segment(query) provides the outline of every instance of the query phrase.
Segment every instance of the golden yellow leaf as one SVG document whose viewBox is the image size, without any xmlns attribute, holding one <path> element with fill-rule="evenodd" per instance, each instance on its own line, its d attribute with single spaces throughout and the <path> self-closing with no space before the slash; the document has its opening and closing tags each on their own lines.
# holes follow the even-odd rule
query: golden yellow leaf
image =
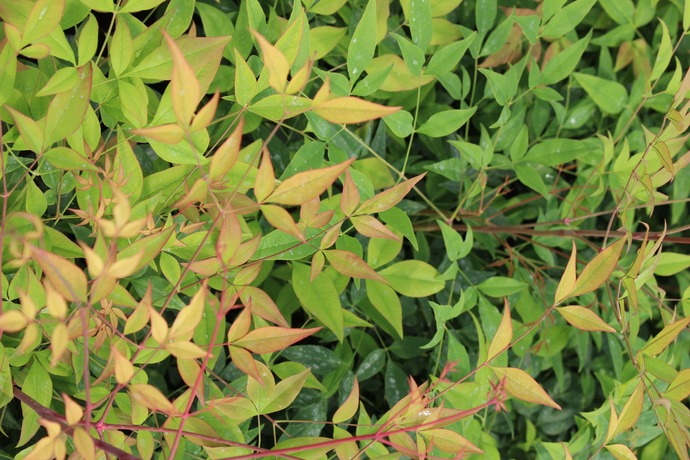
<svg viewBox="0 0 690 460">
<path fill-rule="evenodd" d="M 188 305 L 180 310 L 171 327 L 169 333 L 169 338 L 174 338 L 178 339 L 184 336 L 191 335 L 194 331 L 202 318 L 204 309 L 206 294 L 206 290 L 204 286 L 202 286 L 193 297 Z"/>
<path fill-rule="evenodd" d="M 65 415 L 66 421 L 69 426 L 73 426 L 81 420 L 84 414 L 84 409 L 66 394 L 63 391 L 62 396 L 65 407 Z"/>
<path fill-rule="evenodd" d="M 389 107 L 368 101 L 355 97 L 347 96 L 349 97 L 340 97 L 324 101 L 313 107 L 313 112 L 332 123 L 344 124 L 359 123 L 376 119 L 389 115 L 398 111 L 402 107 Z"/>
<path fill-rule="evenodd" d="M 0 315 L 0 331 L 5 332 L 13 333 L 18 332 L 22 330 L 26 327 L 29 322 L 28 318 L 19 310 L 9 310 Z"/>
<path fill-rule="evenodd" d="M 556 307 L 557 311 L 561 314 L 568 323 L 581 330 L 588 331 L 617 332 L 614 328 L 608 324 L 594 312 L 589 309 L 582 306 L 567 306 L 565 307 Z"/>
<path fill-rule="evenodd" d="M 218 148 L 211 159 L 209 170 L 209 175 L 212 181 L 216 181 L 222 178 L 225 174 L 231 170 L 237 160 L 241 145 L 244 122 L 241 118 L 232 134 Z"/>
<path fill-rule="evenodd" d="M 51 335 L 51 347 L 52 353 L 51 362 L 51 366 L 54 367 L 58 362 L 66 350 L 69 341 L 68 332 L 66 327 L 64 323 L 58 323 L 55 327 Z"/>
<path fill-rule="evenodd" d="M 112 349 L 112 354 L 114 362 L 114 368 L 116 381 L 120 384 L 127 384 L 131 379 L 134 375 L 135 371 L 134 367 L 130 361 L 125 357 L 115 348 Z"/>
<path fill-rule="evenodd" d="M 576 280 L 576 274 L 577 252 L 575 242 L 573 242 L 571 256 L 557 288 L 555 296 L 555 304 L 558 304 L 567 297 L 569 293 L 573 290 Z"/>
<path fill-rule="evenodd" d="M 571 297 L 578 296 L 593 291 L 606 283 L 613 272 L 619 259 L 626 240 L 625 238 L 621 238 L 596 255 L 585 267 L 576 281 L 573 289 L 570 293 Z"/>
<path fill-rule="evenodd" d="M 167 342 L 164 348 L 177 358 L 186 360 L 191 359 L 197 359 L 202 358 L 206 355 L 206 351 L 193 343 L 188 341 L 177 341 L 173 342 Z"/>
<path fill-rule="evenodd" d="M 290 68 L 289 64 L 282 52 L 268 42 L 266 39 L 256 32 L 254 32 L 254 36 L 260 46 L 263 57 L 263 63 L 268 72 L 269 78 L 269 85 L 279 93 L 284 93 Z"/>
<path fill-rule="evenodd" d="M 152 410 L 165 413 L 172 415 L 177 413 L 172 403 L 157 388 L 147 384 L 134 384 L 129 386 L 129 392 L 134 403 L 142 405 Z"/>
<path fill-rule="evenodd" d="M 622 444 L 611 444 L 604 447 L 618 460 L 637 460 L 637 458 L 630 448 Z"/>
<path fill-rule="evenodd" d="M 73 434 L 73 440 L 76 448 L 82 458 L 87 459 L 95 459 L 96 457 L 95 445 L 93 439 L 84 429 L 80 427 L 75 427 Z"/>
</svg>

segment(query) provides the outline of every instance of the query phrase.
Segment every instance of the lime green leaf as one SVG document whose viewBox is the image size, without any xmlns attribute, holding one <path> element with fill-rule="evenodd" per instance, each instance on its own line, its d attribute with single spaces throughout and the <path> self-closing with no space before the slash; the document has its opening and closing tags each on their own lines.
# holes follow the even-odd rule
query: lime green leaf
<svg viewBox="0 0 690 460">
<path fill-rule="evenodd" d="M 23 381 L 22 390 L 26 395 L 32 398 L 39 404 L 47 408 L 50 407 L 52 396 L 52 380 L 50 376 L 39 361 L 34 359 Z M 40 426 L 39 421 L 40 416 L 32 409 L 22 403 L 22 422 L 21 435 L 17 445 L 18 447 L 23 445 L 33 438 Z"/>
<path fill-rule="evenodd" d="M 466 123 L 474 114 L 478 108 L 474 107 L 470 109 L 449 110 L 433 114 L 421 127 L 417 129 L 418 133 L 427 135 L 431 137 L 443 137 L 455 132 Z"/>
<path fill-rule="evenodd" d="M 621 238 L 596 255 L 585 267 L 580 275 L 577 279 L 573 290 L 569 295 L 575 297 L 593 291 L 606 283 L 613 272 L 619 260 L 625 242 L 625 238 Z"/>
<path fill-rule="evenodd" d="M 441 76 L 446 74 L 452 70 L 456 66 L 476 37 L 477 33 L 473 32 L 462 40 L 451 43 L 441 48 L 434 52 L 424 73 L 427 75 Z"/>
<path fill-rule="evenodd" d="M 402 314 L 402 308 L 400 300 L 398 296 L 393 289 L 386 284 L 371 280 L 366 282 L 367 296 L 371 303 L 378 313 L 380 313 L 387 323 L 391 325 L 399 337 L 403 337 Z"/>
<path fill-rule="evenodd" d="M 661 42 L 649 80 L 652 82 L 656 80 L 661 76 L 668 66 L 673 55 L 673 47 L 666 23 L 660 18 L 659 19 L 662 30 L 662 37 Z"/>
<path fill-rule="evenodd" d="M 464 241 L 460 234 L 454 229 L 445 223 L 439 220 L 437 222 L 441 229 L 446 249 L 446 254 L 451 261 L 457 261 L 467 256 L 470 252 L 474 243 L 472 230 L 469 226 Z"/>
<path fill-rule="evenodd" d="M 671 382 L 664 393 L 664 397 L 672 399 L 681 402 L 690 396 L 690 369 L 682 369 Z"/>
<path fill-rule="evenodd" d="M 553 139 L 547 139 L 533 146 L 520 160 L 520 162 L 540 164 L 546 166 L 554 166 L 575 160 L 585 155 L 601 150 L 601 141 L 597 140 L 587 140 L 565 139 L 551 138 Z"/>
<path fill-rule="evenodd" d="M 17 128 L 19 131 L 26 146 L 36 153 L 40 153 L 42 151 L 44 144 L 44 137 L 42 128 L 35 120 L 8 106 L 5 107 L 11 115 Z"/>
<path fill-rule="evenodd" d="M 549 197 L 549 189 L 546 185 L 541 175 L 532 163 L 518 163 L 514 165 L 516 174 L 519 181 L 544 197 Z"/>
<path fill-rule="evenodd" d="M 26 21 L 26 25 L 23 31 L 20 47 L 33 43 L 38 39 L 48 34 L 59 25 L 65 6 L 65 0 L 37 0 L 33 6 Z"/>
<path fill-rule="evenodd" d="M 581 22 L 596 2 L 596 0 L 577 0 L 559 9 L 542 30 L 541 35 L 546 38 L 551 39 L 559 38 L 571 31 Z"/>
<path fill-rule="evenodd" d="M 77 84 L 71 89 L 55 95 L 48 108 L 46 118 L 45 135 L 45 144 L 49 145 L 59 140 L 66 138 L 77 130 L 81 125 L 90 102 L 90 97 L 92 78 L 91 64 L 89 63 L 84 66 L 77 69 L 79 78 Z"/>
<path fill-rule="evenodd" d="M 545 66 L 541 74 L 539 84 L 544 85 L 551 85 L 560 81 L 571 75 L 578 64 L 592 36 L 591 30 L 585 37 L 579 40 L 564 50 L 556 54 Z"/>
<path fill-rule="evenodd" d="M 323 272 L 311 281 L 311 271 L 308 266 L 298 263 L 293 263 L 292 282 L 293 289 L 304 309 L 316 318 L 336 335 L 341 342 L 344 337 L 343 315 L 338 293 L 334 284 L 330 277 Z"/>
<path fill-rule="evenodd" d="M 642 348 L 641 352 L 647 355 L 655 356 L 663 352 L 676 338 L 679 334 L 685 330 L 690 323 L 690 318 L 685 318 L 668 325 L 652 339 Z"/>
<path fill-rule="evenodd" d="M 347 55 L 347 68 L 351 83 L 354 83 L 371 61 L 373 57 L 376 46 L 376 41 L 372 38 L 376 36 L 377 25 L 376 16 L 377 0 L 368 0 L 367 5 L 356 27 L 349 45 Z"/>
<path fill-rule="evenodd" d="M 617 82 L 604 79 L 596 76 L 580 73 L 575 73 L 574 76 L 577 81 L 602 111 L 608 114 L 617 114 L 621 112 L 627 103 L 628 97 L 627 91 L 624 86 Z"/>
<path fill-rule="evenodd" d="M 135 12 L 150 10 L 156 7 L 161 4 L 165 0 L 129 0 L 119 11 L 123 13 L 126 12 L 130 13 Z"/>
<path fill-rule="evenodd" d="M 98 24 L 96 18 L 90 13 L 85 24 L 82 26 L 77 40 L 78 60 L 77 66 L 79 67 L 84 65 L 93 58 L 96 52 L 98 44 Z"/>
<path fill-rule="evenodd" d="M 430 296 L 439 292 L 445 287 L 445 282 L 438 280 L 439 274 L 434 267 L 424 262 L 417 260 L 405 260 L 394 264 L 379 272 L 388 282 L 394 290 L 404 295 L 417 298 Z"/>
<path fill-rule="evenodd" d="M 273 390 L 271 395 L 271 399 L 261 410 L 261 414 L 266 414 L 276 412 L 284 409 L 290 406 L 302 389 L 306 380 L 310 375 L 310 369 L 305 369 L 299 373 L 285 379 L 278 383 Z"/>
<path fill-rule="evenodd" d="M 392 114 L 385 116 L 383 120 L 388 128 L 392 131 L 394 135 L 401 138 L 405 138 L 411 134 L 414 130 L 413 125 L 414 120 L 410 112 L 403 110 L 401 110 Z"/>
<path fill-rule="evenodd" d="M 425 56 L 424 52 L 421 48 L 414 44 L 404 37 L 398 34 L 392 33 L 393 38 L 396 40 L 401 50 L 404 61 L 413 76 L 419 76 L 421 73 L 421 69 L 425 62 Z"/>
<path fill-rule="evenodd" d="M 523 282 L 510 278 L 499 276 L 494 276 L 496 277 L 489 278 L 483 281 L 476 286 L 482 293 L 491 297 L 501 297 L 513 294 L 521 291 L 527 288 L 527 284 Z"/>
<path fill-rule="evenodd" d="M 690 265 L 690 255 L 670 252 L 664 252 L 659 255 L 658 263 L 654 271 L 655 275 L 664 276 L 671 276 L 686 270 Z"/>
</svg>

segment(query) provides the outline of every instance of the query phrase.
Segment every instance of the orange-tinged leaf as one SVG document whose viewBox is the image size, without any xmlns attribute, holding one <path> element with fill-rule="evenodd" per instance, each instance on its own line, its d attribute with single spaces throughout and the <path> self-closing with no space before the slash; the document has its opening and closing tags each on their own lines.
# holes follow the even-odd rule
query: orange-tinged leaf
<svg viewBox="0 0 690 460">
<path fill-rule="evenodd" d="M 571 297 L 582 295 L 595 290 L 607 282 L 614 270 L 619 259 L 626 240 L 624 237 L 609 246 L 596 256 L 585 267 L 575 283 L 574 289 L 570 293 Z"/>
<path fill-rule="evenodd" d="M 622 444 L 611 444 L 604 447 L 618 460 L 637 460 L 637 458 L 630 448 Z"/>
<path fill-rule="evenodd" d="M 582 306 L 568 306 L 564 307 L 556 307 L 557 310 L 569 324 L 581 330 L 587 331 L 616 332 L 616 330 L 608 324 L 594 312 L 589 309 Z"/>
<path fill-rule="evenodd" d="M 223 213 L 220 217 L 220 230 L 216 246 L 216 255 L 226 266 L 235 254 L 241 243 L 242 235 L 241 225 L 237 216 L 232 210 Z"/>
<path fill-rule="evenodd" d="M 167 33 L 163 32 L 166 41 L 170 51 L 173 63 L 173 69 L 171 79 L 171 94 L 173 109 L 177 119 L 181 124 L 187 126 L 190 122 L 194 114 L 202 95 L 199 81 L 196 76 L 194 71 L 187 61 L 179 47 L 171 37 Z"/>
<path fill-rule="evenodd" d="M 217 90 L 209 102 L 197 112 L 191 124 L 191 131 L 194 132 L 202 130 L 208 127 L 213 120 L 218 106 L 220 95 L 219 91 Z"/>
<path fill-rule="evenodd" d="M 313 334 L 322 328 L 318 328 L 298 329 L 269 326 L 253 330 L 240 339 L 234 342 L 235 345 L 240 346 L 254 353 L 260 354 L 269 353 L 281 350 Z"/>
<path fill-rule="evenodd" d="M 273 227 L 297 238 L 303 241 L 306 241 L 301 231 L 297 226 L 289 212 L 283 207 L 267 204 L 260 207 L 262 213 L 266 219 Z"/>
<path fill-rule="evenodd" d="M 633 427 L 639 418 L 641 413 L 644 401 L 644 387 L 641 381 L 636 387 L 629 399 L 624 406 L 620 414 L 616 428 L 607 435 L 607 442 L 613 439 L 617 436 Z"/>
<path fill-rule="evenodd" d="M 280 326 L 288 327 L 288 324 L 284 317 L 271 297 L 264 291 L 259 288 L 251 286 L 243 286 L 239 291 L 240 298 L 245 305 L 250 309 L 253 314 Z"/>
<path fill-rule="evenodd" d="M 333 268 L 342 274 L 349 277 L 370 279 L 388 284 L 386 280 L 369 266 L 366 262 L 357 255 L 349 251 L 335 249 L 322 251 Z"/>
<path fill-rule="evenodd" d="M 565 456 L 565 460 L 573 460 L 567 444 L 563 442 L 561 442 L 561 444 L 564 450 Z"/>
<path fill-rule="evenodd" d="M 359 385 L 356 377 L 355 376 L 351 392 L 347 398 L 343 403 L 336 411 L 333 416 L 332 421 L 336 424 L 345 422 L 352 418 L 356 412 L 359 406 Z"/>
<path fill-rule="evenodd" d="M 573 242 L 571 256 L 557 288 L 555 296 L 555 303 L 558 304 L 568 296 L 570 292 L 574 289 L 576 280 L 576 274 L 577 252 L 575 242 Z"/>
<path fill-rule="evenodd" d="M 343 182 L 343 188 L 341 196 L 340 207 L 345 216 L 350 216 L 355 210 L 360 203 L 360 194 L 348 170 L 346 170 Z"/>
<path fill-rule="evenodd" d="M 87 298 L 87 280 L 84 272 L 71 262 L 59 256 L 35 247 L 31 249 L 33 256 L 41 267 L 45 275 L 54 287 L 66 300 L 74 302 L 80 301 L 85 302 Z"/>
<path fill-rule="evenodd" d="M 228 342 L 232 344 L 233 343 L 243 337 L 248 333 L 251 326 L 251 312 L 250 308 L 244 308 L 235 319 L 230 326 L 227 334 Z"/>
<path fill-rule="evenodd" d="M 507 392 L 514 397 L 523 401 L 539 404 L 555 408 L 561 411 L 561 406 L 556 403 L 531 376 L 521 369 L 504 367 L 490 367 L 499 379 L 504 379 L 504 385 Z"/>
<path fill-rule="evenodd" d="M 202 286 L 193 297 L 188 305 L 181 309 L 177 315 L 170 329 L 169 336 L 171 338 L 178 338 L 192 334 L 201 320 L 204 309 L 206 294 L 206 289 Z"/>
<path fill-rule="evenodd" d="M 402 107 L 389 107 L 368 101 L 355 97 L 347 96 L 349 97 L 339 97 L 324 101 L 313 107 L 313 112 L 330 122 L 340 124 L 344 124 L 359 123 L 376 119 L 389 115 L 398 111 Z"/>
<path fill-rule="evenodd" d="M 209 175 L 212 181 L 216 181 L 222 178 L 233 167 L 237 160 L 241 145 L 244 122 L 244 119 L 240 119 L 239 123 L 233 132 L 216 151 L 211 159 L 209 170 Z"/>
<path fill-rule="evenodd" d="M 273 192 L 266 201 L 272 203 L 287 205 L 299 205 L 321 195 L 352 163 L 355 159 L 350 159 L 342 163 L 324 168 L 317 169 L 298 173 L 284 180 Z"/>
<path fill-rule="evenodd" d="M 510 308 L 507 300 L 504 300 L 504 310 L 502 320 L 490 345 L 488 351 L 488 356 L 487 360 L 490 360 L 502 353 L 509 345 L 513 336 L 513 330 L 512 321 L 510 313 Z"/>
<path fill-rule="evenodd" d="M 169 414 L 176 414 L 177 412 L 171 402 L 164 396 L 162 392 L 155 387 L 147 384 L 133 384 L 129 386 L 129 392 L 133 402 L 140 404 L 152 410 Z"/>
<path fill-rule="evenodd" d="M 256 32 L 254 32 L 254 36 L 258 43 L 262 52 L 264 65 L 268 72 L 269 78 L 269 85 L 279 93 L 284 93 L 290 66 L 287 60 L 281 51 L 269 43 L 266 39 Z"/>
<path fill-rule="evenodd" d="M 350 220 L 357 232 L 364 236 L 372 238 L 382 238 L 389 239 L 400 242 L 401 238 L 373 216 L 367 215 L 363 215 L 361 216 L 351 216 Z"/>
<path fill-rule="evenodd" d="M 275 177 L 274 170 L 268 150 L 266 147 L 263 151 L 261 163 L 258 169 L 256 180 L 254 187 L 254 193 L 258 202 L 260 203 L 264 202 L 269 195 L 273 192 L 275 185 Z"/>
<path fill-rule="evenodd" d="M 647 344 L 641 351 L 642 353 L 654 356 L 664 351 L 675 339 L 690 323 L 690 316 L 689 318 L 685 318 L 668 325 L 651 340 Z"/>
<path fill-rule="evenodd" d="M 370 214 L 381 212 L 390 209 L 402 200 L 419 181 L 423 178 L 426 173 L 407 180 L 378 194 L 364 202 L 358 210 L 355 215 Z"/>
<path fill-rule="evenodd" d="M 241 371 L 260 382 L 262 381 L 260 372 L 257 368 L 256 363 L 250 352 L 241 347 L 229 346 L 229 351 L 231 360 L 237 367 Z"/>
<path fill-rule="evenodd" d="M 469 454 L 481 454 L 483 451 L 459 434 L 448 429 L 433 429 L 431 430 L 420 430 L 419 433 L 431 444 L 440 450 L 441 452 Z"/>
</svg>

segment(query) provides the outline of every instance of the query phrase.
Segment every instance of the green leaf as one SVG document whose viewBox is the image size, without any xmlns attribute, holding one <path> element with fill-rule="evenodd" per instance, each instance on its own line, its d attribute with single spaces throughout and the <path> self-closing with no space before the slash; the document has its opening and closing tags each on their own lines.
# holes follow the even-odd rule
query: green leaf
<svg viewBox="0 0 690 460">
<path fill-rule="evenodd" d="M 413 0 L 410 4 L 410 16 L 408 21 L 413 43 L 419 47 L 425 53 L 432 39 L 432 20 L 430 0 Z"/>
<path fill-rule="evenodd" d="M 603 112 L 609 114 L 619 114 L 624 108 L 628 99 L 627 91 L 624 86 L 617 82 L 604 79 L 596 76 L 580 73 L 575 73 L 574 76 L 576 80 Z"/>
<path fill-rule="evenodd" d="M 84 65 L 93 58 L 96 52 L 98 44 L 98 23 L 95 17 L 91 13 L 88 17 L 87 22 L 82 27 L 79 33 L 79 36 L 77 40 L 78 59 L 77 66 L 80 67 Z"/>
<path fill-rule="evenodd" d="M 308 266 L 298 263 L 293 263 L 292 276 L 292 287 L 300 302 L 306 311 L 312 315 L 336 335 L 341 342 L 344 337 L 343 315 L 337 290 L 331 278 L 323 272 L 311 281 L 311 270 Z"/>
<path fill-rule="evenodd" d="M 690 325 L 690 318 L 684 318 L 668 325 L 652 339 L 642 348 L 641 352 L 647 355 L 655 356 L 663 352 L 676 338 L 683 331 Z"/>
<path fill-rule="evenodd" d="M 379 272 L 389 283 L 394 290 L 404 295 L 417 298 L 430 296 L 439 292 L 445 287 L 445 282 L 438 280 L 439 273 L 434 267 L 422 261 L 416 260 L 405 260 L 394 264 Z"/>
<path fill-rule="evenodd" d="M 32 398 L 39 404 L 47 408 L 51 405 L 53 387 L 51 377 L 38 360 L 34 359 L 22 384 L 22 391 L 28 396 Z M 22 446 L 32 439 L 40 427 L 39 422 L 40 415 L 28 406 L 22 403 L 22 426 L 20 438 L 17 443 L 17 447 Z"/>
<path fill-rule="evenodd" d="M 123 13 L 126 12 L 130 13 L 148 10 L 150 10 L 156 7 L 161 4 L 165 0 L 129 0 L 119 11 Z"/>
<path fill-rule="evenodd" d="M 393 133 L 396 136 L 403 139 L 410 135 L 414 130 L 413 126 L 414 118 L 408 111 L 401 110 L 390 115 L 388 115 L 382 118 L 386 125 Z"/>
<path fill-rule="evenodd" d="M 476 287 L 484 294 L 491 297 L 501 297 L 517 293 L 527 288 L 527 284 L 523 282 L 510 278 L 498 276 L 487 279 L 478 284 Z"/>
<path fill-rule="evenodd" d="M 538 193 L 544 197 L 548 197 L 549 193 L 549 189 L 544 182 L 542 177 L 537 168 L 533 164 L 525 163 L 517 163 L 515 167 L 516 174 L 520 182 Z"/>
<path fill-rule="evenodd" d="M 649 80 L 651 83 L 659 79 L 668 66 L 673 55 L 673 47 L 666 23 L 661 18 L 659 19 L 662 30 L 662 38 L 659 48 Z"/>
<path fill-rule="evenodd" d="M 469 109 L 449 110 L 433 114 L 421 127 L 417 129 L 418 133 L 427 135 L 431 137 L 443 137 L 451 134 L 455 132 L 461 127 L 466 124 L 476 111 L 478 107 L 474 107 Z"/>
<path fill-rule="evenodd" d="M 543 85 L 551 85 L 560 81 L 571 75 L 579 63 L 588 45 L 592 35 L 591 30 L 587 35 L 564 50 L 558 53 L 551 59 L 548 62 L 541 73 L 538 84 Z"/>
<path fill-rule="evenodd" d="M 473 246 L 473 234 L 472 230 L 469 226 L 464 241 L 460 234 L 454 229 L 445 223 L 439 220 L 437 220 L 441 230 L 446 249 L 446 254 L 451 261 L 457 261 L 467 256 L 470 252 Z"/>
<path fill-rule="evenodd" d="M 355 374 L 360 383 L 376 375 L 384 369 L 386 361 L 386 352 L 381 349 L 376 349 L 367 355 L 360 364 Z"/>
<path fill-rule="evenodd" d="M 521 163 L 534 163 L 546 166 L 555 166 L 572 161 L 576 160 L 586 155 L 593 155 L 600 152 L 602 148 L 601 140 L 595 139 L 588 139 L 584 140 L 551 138 L 553 139 L 547 139 L 533 146 L 520 160 Z"/>
<path fill-rule="evenodd" d="M 659 257 L 658 262 L 654 271 L 654 275 L 665 276 L 672 276 L 685 270 L 690 266 L 690 255 L 670 252 L 662 252 Z"/>
<path fill-rule="evenodd" d="M 479 35 L 484 36 L 494 24 L 497 13 L 497 0 L 477 0 L 475 7 L 475 13 L 476 25 Z"/>
<path fill-rule="evenodd" d="M 425 55 L 423 50 L 418 46 L 412 43 L 406 38 L 398 34 L 392 33 L 393 38 L 396 40 L 401 50 L 404 61 L 413 76 L 417 76 L 421 75 L 421 69 L 425 62 Z"/>
<path fill-rule="evenodd" d="M 375 39 L 377 27 L 376 14 L 376 0 L 369 0 L 360 20 L 356 27 L 349 45 L 347 55 L 347 68 L 351 84 L 355 82 L 372 60 L 376 46 L 376 41 Z"/>
<path fill-rule="evenodd" d="M 393 289 L 386 284 L 371 280 L 366 281 L 367 296 L 373 306 L 381 315 L 390 326 L 392 326 L 399 337 L 403 337 L 402 314 L 402 307 L 398 296 Z"/>
<path fill-rule="evenodd" d="M 561 8 L 560 8 L 542 30 L 542 36 L 549 39 L 554 39 L 559 38 L 571 31 L 579 24 L 580 24 L 597 0 L 577 0 Z"/>
<path fill-rule="evenodd" d="M 473 32 L 462 40 L 451 43 L 435 51 L 429 61 L 424 73 L 427 75 L 442 76 L 449 72 L 456 66 L 476 37 L 477 33 Z"/>
<path fill-rule="evenodd" d="M 90 97 L 92 78 L 91 64 L 88 64 L 77 69 L 79 79 L 76 85 L 71 89 L 56 95 L 51 102 L 47 110 L 45 132 L 46 136 L 45 145 L 49 145 L 70 135 L 80 127 L 85 114 L 90 102 Z"/>
<path fill-rule="evenodd" d="M 132 37 L 129 27 L 119 14 L 116 19 L 116 27 L 109 45 L 109 51 L 110 65 L 115 75 L 119 76 L 130 66 L 134 54 Z"/>
</svg>

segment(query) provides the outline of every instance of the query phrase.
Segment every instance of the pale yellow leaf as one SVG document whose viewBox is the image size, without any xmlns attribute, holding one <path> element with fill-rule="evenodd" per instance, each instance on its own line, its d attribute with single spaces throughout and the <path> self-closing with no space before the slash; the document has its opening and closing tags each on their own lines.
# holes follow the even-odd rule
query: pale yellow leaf
<svg viewBox="0 0 690 460">
<path fill-rule="evenodd" d="M 267 202 L 285 205 L 299 205 L 321 195 L 352 163 L 355 159 L 350 159 L 342 163 L 327 167 L 298 173 L 288 178 L 281 183 L 266 200 Z"/>
<path fill-rule="evenodd" d="M 313 107 L 313 111 L 324 119 L 332 123 L 345 124 L 359 123 L 384 117 L 398 111 L 402 107 L 389 107 L 368 101 L 355 97 L 347 96 L 349 97 L 339 97 L 324 101 Z"/>
<path fill-rule="evenodd" d="M 589 309 L 582 306 L 567 306 L 565 307 L 556 307 L 557 311 L 563 316 L 566 321 L 576 328 L 586 331 L 617 332 L 614 328 L 609 325 L 595 313 Z"/>
</svg>

